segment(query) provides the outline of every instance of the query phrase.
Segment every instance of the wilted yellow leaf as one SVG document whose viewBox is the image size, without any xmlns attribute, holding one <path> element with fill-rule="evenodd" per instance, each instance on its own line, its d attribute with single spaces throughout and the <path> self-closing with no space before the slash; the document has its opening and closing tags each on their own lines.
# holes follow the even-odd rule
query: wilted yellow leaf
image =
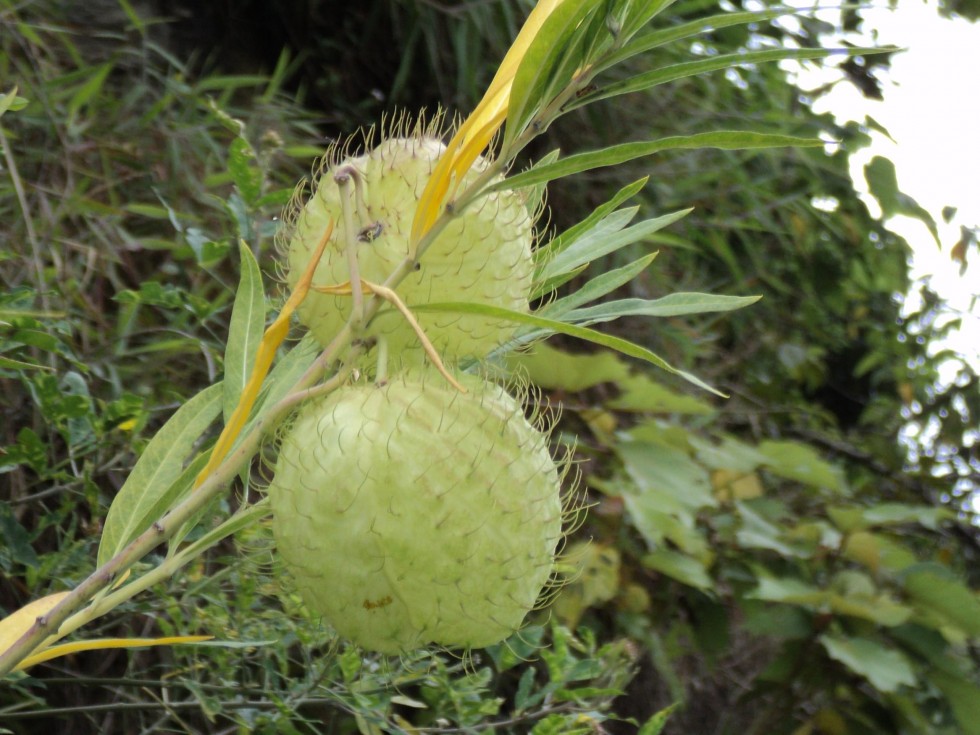
<svg viewBox="0 0 980 735">
<path fill-rule="evenodd" d="M 45 615 L 57 605 L 70 592 L 64 591 L 35 600 L 15 611 L 0 621 L 0 652 L 6 651 L 29 630 L 39 616 Z"/>
<path fill-rule="evenodd" d="M 712 472 L 711 479 L 715 497 L 721 502 L 730 502 L 734 500 L 745 500 L 760 497 L 763 493 L 763 487 L 759 476 L 754 472 L 741 472 L 722 469 Z"/>
<path fill-rule="evenodd" d="M 619 586 L 619 576 L 621 560 L 617 549 L 607 545 L 584 542 L 579 542 L 569 547 L 562 562 L 570 570 L 570 581 L 561 591 L 554 605 L 554 613 L 561 622 L 571 628 L 575 627 L 585 610 L 592 606 L 609 601 L 616 596 Z"/>
<path fill-rule="evenodd" d="M 147 647 L 201 642 L 211 640 L 214 636 L 202 636 L 175 636 L 156 638 L 129 638 L 95 639 L 74 642 L 53 646 L 27 658 L 17 666 L 17 670 L 24 669 L 42 662 L 70 654 L 84 651 L 123 648 Z"/>
<path fill-rule="evenodd" d="M 874 573 L 877 573 L 880 565 L 880 552 L 878 543 L 874 534 L 866 531 L 857 531 L 849 535 L 844 547 L 844 557 L 856 561 Z"/>
</svg>

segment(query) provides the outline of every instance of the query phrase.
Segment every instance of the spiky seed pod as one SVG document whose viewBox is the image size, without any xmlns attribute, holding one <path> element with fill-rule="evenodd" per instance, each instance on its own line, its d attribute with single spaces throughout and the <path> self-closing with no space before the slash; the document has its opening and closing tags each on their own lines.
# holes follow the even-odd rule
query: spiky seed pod
<svg viewBox="0 0 980 735">
<path fill-rule="evenodd" d="M 389 384 L 352 386 L 305 406 L 282 440 L 275 476 L 268 489 L 273 512 L 274 534 L 281 556 L 305 602 L 345 637 L 368 649 L 391 654 L 403 653 L 431 643 L 448 647 L 481 647 L 502 640 L 517 629 L 549 579 L 562 530 L 559 470 L 549 451 L 547 435 L 527 421 L 520 405 L 498 386 L 463 375 L 468 394 L 461 394 L 440 378 L 404 372 Z"/>
<path fill-rule="evenodd" d="M 343 159 L 339 153 L 329 157 L 312 196 L 304 206 L 294 205 L 286 250 L 286 279 L 291 288 L 305 269 L 331 218 L 336 224 L 334 233 L 315 275 L 314 286 L 340 285 L 349 279 L 340 191 L 333 175 L 339 170 L 353 170 L 351 194 L 361 278 L 381 285 L 410 252 L 410 232 L 418 200 L 445 145 L 436 139 L 420 133 L 413 137 L 391 137 L 364 155 Z M 465 301 L 493 305 L 526 312 L 533 273 L 532 255 L 533 219 L 528 213 L 523 196 L 512 190 L 482 196 L 454 218 L 432 243 L 416 267 L 395 290 L 408 306 L 437 302 Z M 454 361 L 464 357 L 482 358 L 513 336 L 514 325 L 508 321 L 473 315 L 419 312 L 415 316 L 445 361 Z M 375 317 L 366 335 L 386 338 L 392 369 L 420 365 L 425 358 L 416 334 L 397 311 L 387 304 Z M 300 308 L 298 316 L 322 344 L 327 344 L 351 315 L 351 297 L 311 292 Z M 467 175 L 463 186 L 487 168 L 481 157 Z"/>
</svg>

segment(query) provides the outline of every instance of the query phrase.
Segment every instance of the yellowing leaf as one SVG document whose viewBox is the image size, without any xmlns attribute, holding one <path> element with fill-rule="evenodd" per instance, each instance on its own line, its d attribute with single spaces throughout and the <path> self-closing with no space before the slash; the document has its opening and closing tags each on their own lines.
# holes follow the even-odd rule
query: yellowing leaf
<svg viewBox="0 0 980 735">
<path fill-rule="evenodd" d="M 14 670 L 18 671 L 48 660 L 80 651 L 167 645 L 198 642 L 210 640 L 213 636 L 172 636 L 152 639 L 128 638 L 98 639 L 88 640 L 50 646 L 27 657 L 16 666 Z M 33 601 L 9 615 L 0 622 L 0 652 L 8 650 L 21 636 L 29 630 L 39 616 L 43 616 L 49 612 L 68 595 L 69 591 L 63 591 Z"/>
<path fill-rule="evenodd" d="M 6 651 L 29 630 L 39 616 L 45 615 L 57 605 L 69 592 L 63 591 L 33 601 L 12 613 L 0 621 L 0 652 Z"/>
<path fill-rule="evenodd" d="M 881 556 L 876 536 L 868 531 L 859 531 L 849 535 L 844 548 L 844 556 L 863 565 L 872 572 L 877 573 L 881 560 Z"/>
<path fill-rule="evenodd" d="M 735 500 L 745 500 L 760 497 L 763 493 L 763 486 L 757 474 L 753 472 L 746 473 L 723 469 L 714 471 L 711 475 L 711 480 L 715 496 L 719 501 L 728 502 Z"/>
<path fill-rule="evenodd" d="M 461 125 L 451 140 L 427 183 L 419 200 L 412 226 L 411 242 L 417 244 L 436 222 L 446 202 L 454 196 L 456 188 L 474 162 L 487 146 L 506 119 L 513 81 L 521 61 L 541 27 L 562 0 L 539 0 L 500 65 L 487 91 L 472 113 Z"/>
<path fill-rule="evenodd" d="M 214 636 L 202 636 L 176 636 L 156 638 L 129 638 L 95 639 L 80 641 L 53 646 L 27 658 L 18 665 L 16 670 L 21 670 L 40 663 L 59 657 L 83 651 L 108 649 L 159 646 L 201 642 L 211 640 Z"/>
<path fill-rule="evenodd" d="M 825 735 L 847 735 L 848 731 L 847 723 L 838 711 L 827 708 L 823 708 L 814 715 L 813 720 L 819 732 Z"/>
<path fill-rule="evenodd" d="M 571 546 L 563 557 L 562 564 L 569 568 L 571 579 L 561 591 L 554 605 L 555 615 L 567 626 L 574 629 L 587 608 L 612 600 L 619 588 L 620 554 L 615 547 L 586 542 L 580 542 Z"/>
<path fill-rule="evenodd" d="M 288 334 L 290 317 L 306 297 L 312 282 L 315 270 L 334 229 L 334 222 L 330 221 L 305 270 L 278 316 L 265 332 L 257 347 L 250 376 L 246 381 L 237 405 L 231 413 L 213 449 L 208 463 L 196 479 L 195 487 L 200 485 L 220 464 L 231 449 L 246 423 L 249 414 L 257 399 L 263 383 L 271 368 L 276 352 Z"/>
<path fill-rule="evenodd" d="M 558 389 L 574 392 L 579 392 L 601 383 L 619 383 L 627 378 L 630 373 L 629 367 L 613 353 L 601 352 L 582 354 L 572 354 L 566 353 L 545 343 L 534 345 L 529 352 L 515 353 L 509 357 L 508 362 L 511 369 L 525 371 L 532 383 L 546 389 Z"/>
</svg>

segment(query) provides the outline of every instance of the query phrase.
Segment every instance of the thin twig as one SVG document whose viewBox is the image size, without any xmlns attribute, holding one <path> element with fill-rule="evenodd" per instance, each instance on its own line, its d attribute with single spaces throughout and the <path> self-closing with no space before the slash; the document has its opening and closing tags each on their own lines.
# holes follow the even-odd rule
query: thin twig
<svg viewBox="0 0 980 735">
<path fill-rule="evenodd" d="M 361 286 L 364 293 L 379 296 L 395 306 L 409 324 L 419 339 L 426 354 L 443 377 L 454 387 L 462 393 L 467 393 L 466 389 L 449 373 L 437 351 L 428 338 L 420 324 L 410 310 L 393 289 L 364 280 L 361 280 Z M 352 283 L 348 282 L 334 286 L 314 287 L 315 291 L 322 293 L 336 295 L 352 295 L 354 292 Z M 381 378 L 378 382 L 385 382 Z"/>
<path fill-rule="evenodd" d="M 33 256 L 32 260 L 35 271 L 42 308 L 45 311 L 50 311 L 51 307 L 47 295 L 47 288 L 43 270 L 40 244 L 34 226 L 22 181 L 19 174 L 15 159 L 7 138 L 0 127 L 0 143 L 4 156 L 17 197 Z"/>
<path fill-rule="evenodd" d="M 419 339 L 425 352 L 442 376 L 461 393 L 468 392 L 446 369 L 439 355 L 415 317 L 393 289 L 383 286 L 364 281 L 364 286 L 372 292 L 393 304 L 400 312 L 415 332 Z"/>
<path fill-rule="evenodd" d="M 262 440 L 298 402 L 291 394 L 271 408 L 228 455 L 225 461 L 206 477 L 192 494 L 157 521 L 116 555 L 77 586 L 46 614 L 38 617 L 30 628 L 11 646 L 0 654 L 0 678 L 8 673 L 21 661 L 39 648 L 63 637 L 61 627 L 77 610 L 79 615 L 73 616 L 72 630 L 92 619 L 80 608 L 115 581 L 147 554 L 170 537 L 224 488 L 252 458 L 258 450 Z M 301 391 L 315 383 L 349 341 L 350 327 L 344 327 L 295 386 Z"/>
</svg>

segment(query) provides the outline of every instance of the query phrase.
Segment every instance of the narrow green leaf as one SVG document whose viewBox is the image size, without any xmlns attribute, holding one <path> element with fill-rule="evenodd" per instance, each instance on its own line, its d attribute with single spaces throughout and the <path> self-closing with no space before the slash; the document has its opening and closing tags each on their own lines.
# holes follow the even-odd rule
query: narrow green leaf
<svg viewBox="0 0 980 735">
<path fill-rule="evenodd" d="M 146 22 L 141 18 L 139 13 L 135 10 L 129 0 L 117 0 L 120 6 L 133 27 L 139 32 L 141 36 L 146 36 Z"/>
<path fill-rule="evenodd" d="M 223 388 L 219 383 L 205 389 L 191 399 L 178 410 L 149 443 L 113 502 L 107 515 L 98 554 L 98 565 L 103 564 L 149 527 L 156 518 L 153 514 L 158 507 L 158 499 L 167 492 L 182 473 L 184 461 L 204 432 L 221 411 Z"/>
<path fill-rule="evenodd" d="M 660 735 L 670 716 L 678 706 L 677 702 L 655 714 L 642 725 L 636 735 Z"/>
<path fill-rule="evenodd" d="M 268 77 L 264 75 L 215 75 L 205 77 L 195 86 L 195 91 L 200 92 L 215 90 L 232 90 L 244 87 L 263 87 L 268 81 Z"/>
<path fill-rule="evenodd" d="M 565 283 L 575 278 L 588 268 L 589 263 L 586 263 L 579 266 L 558 276 L 544 280 L 535 280 L 532 290 L 532 298 L 538 298 L 546 294 L 552 293 Z"/>
<path fill-rule="evenodd" d="M 626 340 L 599 332 L 585 327 L 577 326 L 531 314 L 527 314 L 500 307 L 473 303 L 453 302 L 412 306 L 416 311 L 438 311 L 482 315 L 506 320 L 536 328 L 534 335 L 543 337 L 553 333 L 560 333 L 609 348 L 630 356 L 646 361 L 666 371 L 679 376 L 703 389 L 723 397 L 722 394 L 691 374 L 673 367 L 667 362 L 649 350 Z"/>
<path fill-rule="evenodd" d="M 553 278 L 643 239 L 683 218 L 692 210 L 685 209 L 640 222 L 628 228 L 622 229 L 620 214 L 633 214 L 628 210 L 621 210 L 609 216 L 593 229 L 578 239 L 543 266 L 540 277 L 545 280 Z"/>
<path fill-rule="evenodd" d="M 525 199 L 525 206 L 527 210 L 532 216 L 536 216 L 543 204 L 546 191 L 546 185 L 543 183 L 526 188 L 522 193 Z M 560 155 L 560 151 L 557 149 L 551 151 L 540 159 L 537 163 L 545 164 L 552 163 L 558 159 Z"/>
<path fill-rule="evenodd" d="M 185 557 L 192 558 L 212 546 L 219 541 L 255 523 L 268 516 L 271 512 L 271 507 L 267 495 L 255 503 L 241 508 L 230 517 L 214 528 L 207 531 L 180 552 Z"/>
<path fill-rule="evenodd" d="M 6 357 L 0 355 L 0 368 L 16 370 L 26 370 L 35 369 L 47 371 L 54 371 L 55 368 L 48 366 L 31 363 Z"/>
<path fill-rule="evenodd" d="M 559 252 L 566 248 L 579 237 L 607 217 L 621 204 L 634 196 L 648 183 L 649 177 L 644 177 L 623 187 L 611 199 L 599 206 L 585 219 L 568 229 L 552 240 L 545 246 L 538 248 L 535 252 L 535 260 L 537 264 L 547 263 Z M 536 165 L 541 166 L 548 165 L 558 160 L 557 156 L 549 161 L 539 161 Z M 630 218 L 638 211 L 638 206 L 629 209 L 633 214 Z M 544 186 L 546 182 L 540 182 L 537 186 Z"/>
<path fill-rule="evenodd" d="M 17 111 L 24 108 L 29 101 L 24 98 L 17 96 L 18 87 L 14 86 L 9 93 L 0 93 L 0 117 L 8 111 Z"/>
<path fill-rule="evenodd" d="M 692 61 L 675 64 L 631 77 L 623 81 L 612 84 L 592 94 L 586 95 L 575 101 L 568 109 L 582 106 L 597 101 L 644 90 L 679 79 L 750 64 L 787 60 L 810 60 L 826 58 L 835 55 L 866 55 L 895 52 L 897 49 L 893 47 L 883 48 L 815 48 L 793 49 L 781 48 L 725 54 Z"/>
<path fill-rule="evenodd" d="M 782 8 L 759 11 L 727 12 L 647 33 L 625 45 L 617 51 L 605 57 L 598 66 L 597 71 L 605 70 L 630 58 L 676 41 L 692 37 L 708 31 L 714 31 L 724 28 L 751 23 L 764 22 L 788 14 L 797 13 L 797 8 Z M 646 22 L 645 20 L 641 25 L 637 25 L 628 36 L 632 37 Z M 654 0 L 652 5 L 661 4 L 664 0 Z"/>
<path fill-rule="evenodd" d="M 825 145 L 820 139 L 745 131 L 716 131 L 685 136 L 673 136 L 653 141 L 628 143 L 570 156 L 551 164 L 535 166 L 498 183 L 490 190 L 502 190 L 529 186 L 598 168 L 618 165 L 635 159 L 670 150 L 709 148 L 724 150 L 752 149 L 778 147 L 815 147 Z"/>
<path fill-rule="evenodd" d="M 282 643 L 280 639 L 257 640 L 213 640 L 197 642 L 190 644 L 196 647 L 213 647 L 231 649 L 252 649 L 257 647 Z"/>
<path fill-rule="evenodd" d="M 105 63 L 94 69 L 90 74 L 86 82 L 81 85 L 68 104 L 69 116 L 74 118 L 78 113 L 88 102 L 99 94 L 109 73 L 113 67 L 113 63 Z"/>
<path fill-rule="evenodd" d="M 179 502 L 190 493 L 198 476 L 205 468 L 210 458 L 209 453 L 202 453 L 195 457 L 193 461 L 189 463 L 180 476 L 170 487 L 166 492 L 160 495 L 155 506 L 147 513 L 147 517 L 159 517 L 171 507 Z M 214 500 L 196 513 L 174 532 L 168 542 L 168 557 L 174 554 L 184 539 L 200 521 L 204 514 L 211 510 L 216 500 Z"/>
<path fill-rule="evenodd" d="M 631 38 L 657 15 L 673 4 L 676 0 L 647 0 L 643 2 L 630 3 L 627 13 L 623 19 L 622 26 L 620 33 L 623 38 L 627 39 Z"/>
<path fill-rule="evenodd" d="M 606 212 L 600 217 L 592 216 L 567 231 L 536 252 L 536 259 L 537 269 L 535 275 L 535 281 L 548 277 L 549 268 L 555 273 L 553 262 L 566 250 L 581 238 L 588 236 L 595 238 L 599 238 L 617 233 L 629 224 L 639 211 L 639 205 L 612 212 Z"/>
<path fill-rule="evenodd" d="M 255 258 L 245 241 L 240 241 L 240 279 L 233 306 L 227 343 L 224 356 L 224 375 L 223 416 L 226 423 L 237 404 L 241 394 L 249 378 L 258 346 L 264 333 L 266 309 L 261 271 Z"/>
<path fill-rule="evenodd" d="M 583 25 L 586 17 L 599 11 L 599 4 L 589 0 L 565 0 L 549 16 L 528 48 L 515 75 L 510 94 L 505 135 L 502 147 L 506 151 L 515 138 L 521 133 L 540 106 L 549 100 L 549 90 L 556 86 L 565 87 L 579 62 L 569 63 L 569 57 L 581 57 L 580 44 L 572 40 L 578 28 Z"/>
<path fill-rule="evenodd" d="M 320 353 L 321 347 L 312 335 L 307 335 L 278 361 L 265 380 L 249 420 L 242 432 L 242 436 L 247 435 L 254 423 L 261 415 L 264 408 L 274 405 L 288 394 Z"/>
<path fill-rule="evenodd" d="M 624 266 L 606 272 L 589 281 L 576 291 L 570 295 L 548 304 L 539 311 L 540 315 L 550 318 L 557 318 L 571 310 L 602 297 L 631 281 L 650 266 L 658 254 L 654 252 Z M 534 299 L 541 296 L 546 292 L 542 291 L 534 293 Z"/>
<path fill-rule="evenodd" d="M 608 302 L 591 307 L 572 311 L 562 316 L 562 321 L 579 324 L 593 324 L 613 320 L 623 316 L 667 317 L 701 313 L 730 311 L 745 307 L 757 301 L 762 297 L 754 296 L 744 297 L 697 293 L 678 292 L 655 300 L 637 299 L 625 299 Z"/>
</svg>

